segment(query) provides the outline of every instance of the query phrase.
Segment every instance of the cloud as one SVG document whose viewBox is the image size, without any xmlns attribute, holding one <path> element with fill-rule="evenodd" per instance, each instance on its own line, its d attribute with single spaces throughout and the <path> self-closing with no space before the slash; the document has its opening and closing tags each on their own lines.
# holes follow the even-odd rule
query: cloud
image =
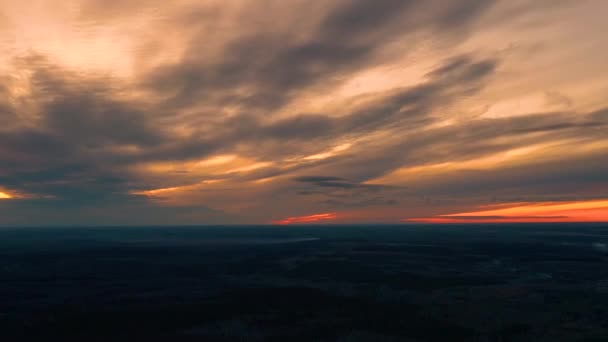
<svg viewBox="0 0 608 342">
<path fill-rule="evenodd" d="M 304 91 L 327 89 L 342 81 L 347 75 L 378 61 L 378 55 L 392 39 L 416 41 L 415 33 L 436 30 L 433 26 L 436 22 L 441 28 L 455 31 L 475 20 L 490 3 L 486 1 L 469 0 L 447 5 L 442 1 L 431 1 L 427 4 L 411 1 L 380 0 L 370 4 L 364 1 L 337 1 L 334 6 L 327 6 L 318 25 L 305 25 L 304 32 L 281 31 L 277 32 L 260 31 L 259 26 L 239 27 L 243 32 L 219 44 L 220 58 L 210 59 L 203 51 L 212 38 L 204 27 L 193 39 L 178 63 L 163 65 L 152 71 L 145 77 L 143 84 L 160 96 L 169 97 L 166 105 L 177 108 L 193 105 L 202 98 L 208 103 L 241 107 L 253 112 L 260 110 L 266 113 L 286 105 L 295 95 L 303 95 Z M 318 13 L 310 11 L 300 12 L 299 22 L 318 22 Z M 277 17 L 274 24 L 282 27 L 281 17 Z M 294 13 L 287 13 L 284 19 L 290 19 Z"/>
<path fill-rule="evenodd" d="M 365 184 L 352 182 L 342 178 L 336 177 L 310 176 L 296 177 L 294 180 L 298 182 L 311 184 L 318 187 L 333 188 L 352 189 L 356 188 L 363 189 L 372 189 L 381 188 L 384 186 Z"/>
<path fill-rule="evenodd" d="M 453 214 L 441 215 L 425 218 L 416 218 L 404 219 L 404 221 L 415 222 L 440 223 L 476 223 L 535 222 L 608 222 L 608 216 L 606 210 L 608 207 L 608 201 L 602 200 L 592 200 L 590 201 L 568 202 L 556 202 L 516 203 L 492 209 L 484 208 L 478 211 Z"/>
<path fill-rule="evenodd" d="M 298 224 L 315 222 L 324 221 L 329 221 L 333 220 L 337 218 L 337 213 L 323 213 L 321 214 L 316 214 L 304 216 L 293 217 L 289 217 L 281 220 L 273 221 L 273 224 L 283 225 L 294 224 Z"/>
<path fill-rule="evenodd" d="M 44 65 L 31 68 L 28 101 L 35 101 L 30 112 L 19 113 L 25 118 L 18 127 L 5 132 L 1 136 L 3 166 L 1 178 L 3 184 L 42 197 L 72 198 L 82 200 L 93 198 L 120 195 L 129 178 L 120 169 L 120 149 L 129 146 L 136 149 L 159 144 L 163 140 L 162 132 L 151 126 L 144 116 L 132 103 L 121 101 L 111 89 L 103 84 L 103 80 L 76 77 L 61 69 Z"/>
<path fill-rule="evenodd" d="M 0 186 L 3 191 L 28 195 L 0 203 L 13 221 L 39 211 L 59 223 L 72 209 L 81 211 L 80 219 L 94 218 L 102 223 L 103 211 L 113 210 L 113 222 L 148 211 L 178 214 L 180 222 L 212 220 L 268 222 L 268 217 L 299 217 L 311 213 L 355 209 L 417 210 L 426 203 L 479 202 L 488 198 L 596 198 L 606 191 L 608 169 L 605 161 L 607 110 L 602 95 L 601 68 L 593 61 L 594 74 L 582 78 L 560 59 L 564 54 L 545 55 L 554 47 L 552 39 L 537 39 L 538 27 L 557 30 L 555 13 L 565 9 L 585 12 L 585 6 L 561 2 L 547 12 L 544 6 L 522 2 L 469 0 L 455 1 L 340 0 L 311 3 L 307 1 L 209 1 L 199 5 L 191 2 L 135 1 L 108 5 L 96 0 L 81 0 L 73 13 L 56 8 L 39 26 L 63 40 L 61 45 L 37 36 L 38 31 L 15 30 L 27 35 L 1 47 L 11 61 L 5 64 L 6 76 L 0 79 Z M 7 11 L 17 28 L 31 25 L 12 8 Z M 86 51 L 101 51 L 106 41 L 117 48 L 89 60 Z M 577 56 L 587 49 L 568 40 Z M 494 108 L 516 108 L 518 113 L 498 111 Z M 87 37 L 72 27 L 86 27 Z M 576 18 L 565 18 L 578 29 Z M 591 91 L 580 84 L 595 84 Z"/>
</svg>

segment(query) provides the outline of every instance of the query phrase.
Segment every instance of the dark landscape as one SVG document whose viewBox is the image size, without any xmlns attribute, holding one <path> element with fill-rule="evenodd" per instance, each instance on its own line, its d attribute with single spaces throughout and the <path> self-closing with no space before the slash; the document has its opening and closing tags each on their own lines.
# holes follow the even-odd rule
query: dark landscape
<svg viewBox="0 0 608 342">
<path fill-rule="evenodd" d="M 292 226 L 76 228 L 5 228 L 0 230 L 0 327 L 2 341 L 420 341 L 606 341 L 608 337 L 608 228 L 605 224 L 431 225 Z"/>
</svg>

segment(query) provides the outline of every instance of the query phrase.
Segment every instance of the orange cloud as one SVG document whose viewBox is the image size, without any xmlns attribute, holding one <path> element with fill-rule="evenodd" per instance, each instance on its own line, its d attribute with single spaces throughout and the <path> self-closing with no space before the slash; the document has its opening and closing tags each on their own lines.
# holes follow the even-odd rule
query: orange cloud
<svg viewBox="0 0 608 342">
<path fill-rule="evenodd" d="M 9 199 L 13 198 L 12 196 L 7 193 L 3 192 L 0 192 L 0 199 Z"/>
<path fill-rule="evenodd" d="M 280 225 L 284 225 L 300 223 L 308 223 L 328 220 L 332 220 L 337 218 L 337 213 L 320 213 L 322 214 L 317 214 L 305 216 L 291 217 L 276 221 L 271 222 L 274 224 Z"/>
<path fill-rule="evenodd" d="M 591 201 L 562 202 L 519 203 L 510 207 L 492 210 L 486 210 L 452 214 L 421 218 L 409 218 L 402 220 L 408 222 L 431 223 L 490 223 L 545 222 L 608 222 L 608 200 L 595 200 Z"/>
<path fill-rule="evenodd" d="M 216 183 L 221 182 L 220 180 L 206 180 L 193 184 L 163 188 L 153 189 L 138 191 L 131 191 L 130 193 L 134 195 L 141 195 L 150 197 L 159 196 L 166 196 L 172 194 L 178 194 L 190 191 L 200 190 L 202 188 L 208 185 Z"/>
</svg>

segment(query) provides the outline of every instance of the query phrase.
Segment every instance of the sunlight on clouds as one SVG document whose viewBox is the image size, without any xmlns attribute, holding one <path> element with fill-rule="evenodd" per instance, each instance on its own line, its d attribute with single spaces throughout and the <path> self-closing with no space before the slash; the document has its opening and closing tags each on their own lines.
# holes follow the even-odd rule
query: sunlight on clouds
<svg viewBox="0 0 608 342">
<path fill-rule="evenodd" d="M 550 213 L 557 213 L 565 211 L 588 209 L 603 209 L 608 210 L 608 200 L 597 200 L 593 201 L 559 203 L 555 202 L 543 203 L 530 203 L 526 205 L 494 210 L 473 212 L 445 215 L 446 216 L 464 216 L 487 215 L 534 215 Z"/>
<path fill-rule="evenodd" d="M 462 170 L 487 170 L 496 169 L 507 165 L 512 166 L 524 163 L 533 163 L 561 156 L 563 146 L 575 143 L 575 141 L 564 140 L 563 141 L 540 144 L 503 151 L 495 154 L 470 160 L 458 161 L 454 161 L 411 167 L 407 167 L 401 168 L 377 179 L 371 180 L 366 183 L 371 184 L 398 184 L 404 181 L 412 182 L 420 178 L 427 178 L 446 173 Z"/>
<path fill-rule="evenodd" d="M 320 160 L 329 158 L 334 156 L 338 154 L 343 151 L 345 151 L 351 148 L 352 144 L 348 143 L 344 143 L 333 148 L 329 151 L 312 155 L 306 157 L 300 158 L 303 160 Z"/>
<path fill-rule="evenodd" d="M 225 164 L 234 160 L 239 157 L 235 155 L 219 155 L 221 156 L 216 156 L 208 159 L 197 162 L 196 165 L 198 167 L 202 167 L 214 165 L 218 165 Z"/>
<path fill-rule="evenodd" d="M 433 58 L 419 59 L 405 58 L 407 59 L 394 61 L 390 64 L 364 71 L 356 75 L 344 83 L 332 97 L 341 97 L 345 98 L 377 92 L 389 91 L 398 88 L 408 87 L 423 83 L 428 72 L 438 63 L 438 59 Z"/>
<path fill-rule="evenodd" d="M 218 155 L 203 160 L 185 161 L 181 162 L 177 161 L 169 162 L 156 162 L 140 165 L 136 168 L 139 172 L 160 174 L 173 173 L 178 173 L 194 175 L 200 174 L 203 175 L 209 175 L 222 176 L 230 173 L 250 171 L 264 167 L 271 166 L 271 162 L 258 162 L 251 158 L 241 157 L 237 155 Z"/>
<path fill-rule="evenodd" d="M 439 213 L 473 213 L 531 206 L 528 202 L 476 208 L 488 198 L 503 197 L 506 201 L 598 198 L 606 189 L 608 139 L 603 133 L 608 126 L 606 50 L 606 13 L 608 2 L 592 1 L 509 1 L 324 1 L 188 0 L 162 1 L 44 0 L 22 1 L 0 0 L 0 106 L 0 146 L 2 199 L 36 199 L 36 205 L 53 205 L 53 198 L 75 204 L 65 211 L 89 204 L 129 205 L 131 200 L 151 206 L 205 207 L 258 223 L 285 216 L 284 223 L 361 221 L 370 220 L 397 222 L 411 210 L 424 217 Z"/>
<path fill-rule="evenodd" d="M 337 218 L 337 213 L 327 213 L 317 214 L 305 216 L 291 217 L 280 220 L 274 221 L 271 223 L 279 225 L 285 225 L 301 223 L 310 223 L 322 221 L 333 220 Z"/>
<path fill-rule="evenodd" d="M 198 190 L 207 185 L 214 184 L 220 182 L 220 180 L 207 180 L 196 183 L 188 185 L 171 187 L 155 189 L 139 191 L 132 191 L 131 194 L 137 195 L 152 196 L 156 196 L 170 194 L 178 194 L 181 192 L 185 192 L 189 191 Z"/>
<path fill-rule="evenodd" d="M 528 115 L 531 113 L 540 113 L 558 109 L 568 109 L 563 106 L 557 106 L 548 102 L 546 94 L 532 94 L 524 96 L 497 102 L 489 107 L 482 117 L 489 118 L 497 118 L 510 117 L 522 115 Z"/>
<path fill-rule="evenodd" d="M 225 173 L 237 173 L 253 171 L 258 169 L 272 166 L 275 163 L 269 162 L 259 162 L 248 165 L 241 166 L 233 169 L 226 170 Z"/>
<path fill-rule="evenodd" d="M 75 1 L 69 1 L 61 3 L 53 3 L 42 1 L 27 1 L 16 2 L 12 1 L 3 8 L 5 14 L 10 20 L 11 24 L 10 39 L 5 40 L 5 44 L 2 48 L 12 53 L 6 56 L 25 54 L 32 51 L 45 54 L 62 65 L 77 69 L 90 71 L 95 70 L 115 73 L 125 76 L 130 73 L 132 51 L 134 44 L 134 38 L 120 28 L 103 26 L 92 23 L 79 23 L 77 19 L 79 11 L 79 4 Z"/>
<path fill-rule="evenodd" d="M 408 222 L 439 223 L 468 223 L 515 222 L 608 222 L 608 200 L 594 200 L 590 201 L 570 202 L 561 203 L 553 202 L 521 203 L 515 206 L 492 210 L 473 211 L 461 213 L 441 215 L 433 217 L 423 218 L 410 218 L 402 220 Z"/>
</svg>

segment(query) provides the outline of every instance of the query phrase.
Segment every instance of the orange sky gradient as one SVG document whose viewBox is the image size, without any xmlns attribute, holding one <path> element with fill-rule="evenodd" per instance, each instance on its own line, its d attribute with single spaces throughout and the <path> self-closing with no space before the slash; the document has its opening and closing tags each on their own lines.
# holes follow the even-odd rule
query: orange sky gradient
<svg viewBox="0 0 608 342">
<path fill-rule="evenodd" d="M 180 224 L 284 224 L 398 222 L 450 223 L 607 221 L 608 171 L 608 23 L 608 1 L 452 0 L 403 1 L 389 0 L 272 0 L 140 1 L 68 0 L 0 1 L 0 226 L 83 224 L 115 225 Z"/>
<path fill-rule="evenodd" d="M 403 219 L 404 222 L 429 223 L 531 223 L 554 222 L 608 222 L 608 200 L 595 200 L 593 201 L 588 201 L 557 203 L 556 202 L 519 204 L 515 206 L 494 210 L 486 210 L 452 214 L 435 216 L 426 218 L 417 218 Z"/>
</svg>

